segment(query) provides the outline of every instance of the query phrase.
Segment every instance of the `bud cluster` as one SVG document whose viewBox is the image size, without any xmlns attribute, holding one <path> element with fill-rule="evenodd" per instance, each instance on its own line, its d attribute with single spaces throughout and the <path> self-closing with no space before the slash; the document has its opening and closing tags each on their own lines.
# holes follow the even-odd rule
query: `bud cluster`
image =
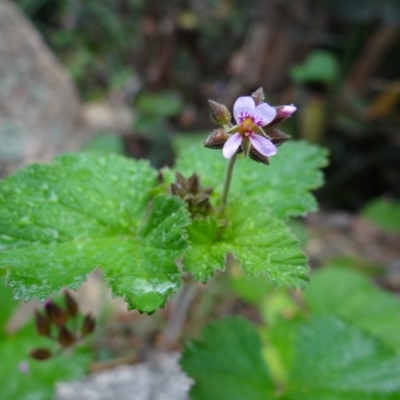
<svg viewBox="0 0 400 400">
<path fill-rule="evenodd" d="M 203 216 L 207 215 L 213 210 L 209 199 L 214 188 L 201 186 L 199 175 L 194 174 L 188 178 L 186 178 L 178 172 L 176 174 L 176 182 L 172 183 L 169 190 L 170 194 L 180 197 L 187 205 L 189 211 L 193 217 L 198 216 Z"/>
<path fill-rule="evenodd" d="M 73 345 L 92 333 L 95 328 L 95 320 L 91 314 L 87 314 L 82 318 L 79 313 L 78 304 L 68 292 L 64 292 L 64 299 L 65 307 L 63 308 L 51 300 L 46 301 L 43 312 L 35 309 L 35 318 L 36 330 L 39 335 L 44 336 L 58 343 L 60 351 Z M 42 347 L 30 350 L 30 356 L 38 360 L 46 360 L 57 354 L 46 348 Z M 81 320 L 82 322 L 78 325 Z"/>
</svg>

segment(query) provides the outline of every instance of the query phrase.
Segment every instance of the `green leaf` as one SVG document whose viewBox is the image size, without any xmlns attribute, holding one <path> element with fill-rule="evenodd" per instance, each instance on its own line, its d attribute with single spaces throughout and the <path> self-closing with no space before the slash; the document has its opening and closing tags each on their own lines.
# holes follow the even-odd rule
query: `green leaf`
<svg viewBox="0 0 400 400">
<path fill-rule="evenodd" d="M 183 227 L 188 224 L 188 216 L 183 203 L 176 198 L 161 196 L 155 198 L 149 212 L 150 191 L 156 184 L 157 172 L 144 162 L 138 162 L 114 155 L 87 154 L 63 155 L 49 165 L 32 165 L 0 184 L 0 267 L 8 268 L 7 283 L 13 287 L 16 298 L 44 300 L 58 292 L 63 285 L 76 290 L 85 279 L 86 275 L 97 267 L 101 267 L 115 296 L 123 296 L 128 303 L 129 308 L 137 308 L 141 311 L 151 312 L 164 305 L 169 294 L 180 287 L 180 272 L 175 262 L 187 246 Z"/>
<path fill-rule="evenodd" d="M 297 352 L 286 397 L 292 400 L 335 400 L 339 399 L 354 400 L 396 400 L 400 398 L 400 359 L 378 341 L 363 331 L 331 316 L 321 316 L 313 319 L 309 322 L 304 324 L 299 331 L 297 341 Z"/>
<path fill-rule="evenodd" d="M 400 233 L 400 202 L 395 203 L 384 199 L 376 199 L 368 204 L 365 208 L 362 213 L 365 217 L 383 229 L 391 232 Z"/>
<path fill-rule="evenodd" d="M 226 221 L 226 226 L 219 226 L 216 218 L 194 220 L 188 231 L 189 236 L 192 246 L 184 256 L 184 270 L 191 272 L 196 280 L 206 281 L 209 277 L 213 275 L 216 269 L 224 269 L 226 253 L 231 252 L 240 263 L 246 277 L 264 275 L 275 285 L 287 285 L 293 287 L 304 287 L 308 279 L 308 269 L 306 257 L 299 248 L 297 239 L 291 233 L 284 222 L 267 213 L 257 202 L 247 203 L 237 200 L 229 205 L 225 211 Z"/>
<path fill-rule="evenodd" d="M 319 82 L 327 84 L 334 82 L 340 71 L 338 62 L 333 53 L 326 51 L 319 51 L 314 51 L 308 55 L 305 61 L 301 64 L 292 66 L 289 72 L 291 77 L 296 83 Z"/>
<path fill-rule="evenodd" d="M 368 278 L 357 272 L 331 266 L 312 274 L 312 283 L 307 288 L 304 294 L 306 302 L 312 312 L 319 314 L 333 314 L 368 332 L 398 352 L 400 352 L 400 302 L 397 297 L 374 286 Z"/>
<path fill-rule="evenodd" d="M 170 92 L 161 92 L 155 93 L 143 92 L 138 98 L 135 104 L 135 106 L 138 110 L 142 114 L 165 118 L 170 117 L 176 115 L 181 111 L 183 104 L 182 99 L 178 93 Z"/>
<path fill-rule="evenodd" d="M 193 340 L 186 345 L 180 363 L 183 369 L 195 382 L 190 391 L 191 398 L 195 400 L 264 400 L 273 399 L 273 386 L 266 366 L 261 356 L 261 340 L 255 328 L 248 322 L 239 318 L 231 318 L 211 323 L 202 330 L 202 340 Z"/>
<path fill-rule="evenodd" d="M 271 165 L 267 166 L 255 162 L 249 159 L 239 159 L 235 166 L 231 190 L 229 195 L 231 199 L 237 197 L 246 198 L 250 203 L 255 199 L 259 199 L 263 205 L 271 209 L 274 215 L 281 218 L 303 215 L 317 209 L 316 201 L 309 191 L 321 186 L 323 179 L 319 169 L 327 164 L 325 149 L 303 142 L 293 142 L 286 143 L 279 148 L 278 154 L 270 159 Z M 200 173 L 203 185 L 215 187 L 216 196 L 221 193 L 227 161 L 223 156 L 221 152 L 204 148 L 200 145 L 189 147 L 182 152 L 177 161 L 175 169 L 188 176 L 195 172 Z M 169 178 L 173 179 L 170 174 Z"/>
</svg>

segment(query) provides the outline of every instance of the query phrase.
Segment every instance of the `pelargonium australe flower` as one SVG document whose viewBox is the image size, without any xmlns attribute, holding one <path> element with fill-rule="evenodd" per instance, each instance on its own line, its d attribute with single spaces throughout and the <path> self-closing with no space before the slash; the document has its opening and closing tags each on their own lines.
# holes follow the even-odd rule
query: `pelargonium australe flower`
<svg viewBox="0 0 400 400">
<path fill-rule="evenodd" d="M 249 155 L 253 160 L 269 164 L 269 158 L 277 153 L 277 147 L 290 137 L 276 128 L 279 124 L 292 115 L 296 108 L 295 106 L 291 105 L 278 106 L 274 107 L 262 102 L 264 96 L 261 88 L 251 96 L 239 97 L 234 104 L 233 113 L 237 125 L 226 125 L 226 122 L 231 120 L 231 116 L 226 107 L 213 101 L 209 101 L 213 121 L 222 124 L 223 127 L 212 132 L 205 142 L 205 147 L 222 149 L 225 158 L 231 158 L 234 154 L 243 152 L 245 156 Z"/>
</svg>

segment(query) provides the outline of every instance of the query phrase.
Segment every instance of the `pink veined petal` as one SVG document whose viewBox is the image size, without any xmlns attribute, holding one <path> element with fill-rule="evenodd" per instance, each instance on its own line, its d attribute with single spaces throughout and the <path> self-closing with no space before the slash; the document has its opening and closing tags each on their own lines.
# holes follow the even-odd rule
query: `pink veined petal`
<svg viewBox="0 0 400 400">
<path fill-rule="evenodd" d="M 250 141 L 251 143 L 258 152 L 267 157 L 273 156 L 277 153 L 277 149 L 273 143 L 265 137 L 255 134 L 249 136 Z"/>
<path fill-rule="evenodd" d="M 240 133 L 236 133 L 229 138 L 224 145 L 223 150 L 223 156 L 226 158 L 230 158 L 235 154 L 239 147 L 242 141 L 242 137 Z"/>
<path fill-rule="evenodd" d="M 290 116 L 298 109 L 292 104 L 293 105 L 285 105 L 278 108 L 277 115 L 278 118 L 286 118 Z"/>
<path fill-rule="evenodd" d="M 257 106 L 253 112 L 253 116 L 255 117 L 255 121 L 258 126 L 264 126 L 268 124 L 276 118 L 277 112 L 275 108 L 271 106 L 266 103 L 261 103 L 261 104 Z"/>
<path fill-rule="evenodd" d="M 244 97 L 239 97 L 236 101 L 233 108 L 233 113 L 235 120 L 239 125 L 243 121 L 240 121 L 240 117 L 242 113 L 246 113 L 250 116 L 252 116 L 255 108 L 255 104 L 253 98 L 249 96 L 242 96 Z"/>
</svg>

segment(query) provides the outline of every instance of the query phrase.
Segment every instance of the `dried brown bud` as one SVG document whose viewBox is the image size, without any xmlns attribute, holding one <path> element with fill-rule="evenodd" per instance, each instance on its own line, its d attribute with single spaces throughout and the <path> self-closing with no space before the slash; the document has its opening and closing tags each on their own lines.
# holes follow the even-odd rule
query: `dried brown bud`
<svg viewBox="0 0 400 400">
<path fill-rule="evenodd" d="M 45 312 L 47 317 L 49 321 L 57 325 L 57 326 L 61 326 L 65 324 L 66 320 L 66 315 L 64 311 L 56 304 L 52 301 L 48 301 L 45 305 Z"/>
<path fill-rule="evenodd" d="M 87 314 L 84 319 L 81 328 L 81 333 L 83 337 L 84 337 L 90 334 L 94 331 L 96 323 L 95 319 L 90 315 L 92 314 Z"/>
<path fill-rule="evenodd" d="M 36 329 L 39 335 L 46 336 L 50 336 L 51 330 L 51 326 L 49 320 L 42 314 L 37 310 L 35 310 L 35 319 Z"/>
<path fill-rule="evenodd" d="M 256 106 L 264 102 L 264 95 L 263 88 L 261 87 L 255 91 L 251 96 L 254 100 Z"/>
<path fill-rule="evenodd" d="M 225 105 L 216 102 L 212 100 L 208 100 L 210 112 L 210 117 L 212 121 L 213 122 L 218 125 L 226 125 L 230 123 L 231 119 L 231 115 L 229 111 Z"/>
<path fill-rule="evenodd" d="M 69 329 L 64 326 L 62 326 L 59 328 L 59 332 L 58 337 L 57 339 L 59 344 L 63 347 L 67 347 L 71 345 L 75 342 L 75 338 L 73 334 L 69 331 Z"/>
<path fill-rule="evenodd" d="M 70 295 L 70 293 L 66 291 L 64 294 L 65 299 L 65 303 L 67 312 L 69 315 L 70 316 L 74 318 L 77 315 L 78 311 L 78 305 L 74 298 Z"/>
<path fill-rule="evenodd" d="M 215 129 L 207 138 L 204 143 L 204 146 L 208 148 L 215 149 L 222 149 L 224 145 L 229 138 L 230 136 L 226 133 L 224 129 L 220 128 L 219 129 Z"/>
<path fill-rule="evenodd" d="M 52 354 L 49 349 L 43 348 L 36 348 L 38 349 L 34 349 L 29 352 L 29 355 L 33 358 L 40 361 L 48 359 L 52 356 Z"/>
</svg>

